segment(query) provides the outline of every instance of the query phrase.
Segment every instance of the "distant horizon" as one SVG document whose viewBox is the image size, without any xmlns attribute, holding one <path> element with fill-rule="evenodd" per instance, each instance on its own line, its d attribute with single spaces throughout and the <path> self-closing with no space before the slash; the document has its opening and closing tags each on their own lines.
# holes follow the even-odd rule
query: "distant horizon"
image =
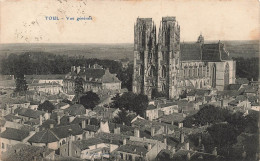
<svg viewBox="0 0 260 161">
<path fill-rule="evenodd" d="M 134 44 L 134 42 L 130 43 L 131 42 L 119 43 L 95 43 L 97 42 L 89 43 L 90 42 L 83 43 L 85 42 L 81 43 L 72 42 L 70 43 L 65 43 L 67 42 L 62 43 L 54 42 L 55 43 L 43 42 L 39 43 L 39 42 L 28 43 L 22 42 L 24 43 L 20 42 L 22 43 L 0 43 L 0 45 L 9 45 L 13 44 L 11 45 L 18 44 L 29 44 L 27 45 L 32 44 L 91 44 L 96 45 L 94 44 L 105 45 L 109 45 L 124 44 Z M 221 41 L 219 42 L 232 41 L 241 41 L 239 42 L 246 41 L 260 41 L 260 39 L 256 39 L 258 40 L 204 40 L 204 42 L 216 42 Z M 180 41 L 180 43 L 186 42 L 190 43 L 194 43 L 197 41 Z"/>
</svg>

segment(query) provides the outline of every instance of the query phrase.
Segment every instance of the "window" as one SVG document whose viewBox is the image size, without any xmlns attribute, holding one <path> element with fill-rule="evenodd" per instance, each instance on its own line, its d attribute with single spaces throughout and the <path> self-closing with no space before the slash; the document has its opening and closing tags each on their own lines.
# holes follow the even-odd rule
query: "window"
<svg viewBox="0 0 260 161">
<path fill-rule="evenodd" d="M 5 149 L 5 146 L 3 142 L 2 145 L 2 149 Z"/>
</svg>

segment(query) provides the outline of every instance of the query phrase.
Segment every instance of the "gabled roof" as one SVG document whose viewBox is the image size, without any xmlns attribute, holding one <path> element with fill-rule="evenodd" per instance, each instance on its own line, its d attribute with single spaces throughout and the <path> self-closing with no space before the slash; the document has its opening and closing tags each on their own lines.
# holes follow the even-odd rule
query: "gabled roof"
<svg viewBox="0 0 260 161">
<path fill-rule="evenodd" d="M 26 108 L 18 108 L 16 109 L 15 109 L 14 113 L 17 113 L 18 115 L 27 117 L 37 119 L 41 116 L 40 115 L 46 114 L 45 113 L 44 111 L 34 110 Z"/>
<path fill-rule="evenodd" d="M 28 141 L 28 142 L 33 143 L 50 143 L 55 142 L 60 140 L 55 134 L 54 132 L 49 129 L 46 130 L 45 130 L 35 133 Z"/>
<path fill-rule="evenodd" d="M 198 61 L 201 60 L 201 56 L 202 54 L 201 49 L 201 45 L 198 43 L 194 43 L 190 44 L 186 43 L 181 43 L 180 48 L 180 57 L 181 61 L 187 61 L 194 60 Z"/>
<path fill-rule="evenodd" d="M 46 148 L 47 147 L 31 146 L 33 145 L 24 144 L 20 143 L 20 144 L 13 145 L 13 146 L 9 148 L 7 153 L 3 153 L 1 156 L 1 160 L 4 161 L 23 161 L 42 160 L 46 160 L 45 156 L 47 156 L 51 154 L 54 150 Z M 56 158 L 55 159 L 56 161 Z"/>
<path fill-rule="evenodd" d="M 61 107 L 69 105 L 68 103 L 61 102 L 55 105 L 55 107 L 56 109 L 60 109 Z"/>
<path fill-rule="evenodd" d="M 73 124 L 74 125 L 61 126 L 50 129 L 45 130 L 38 132 L 31 137 L 28 141 L 32 143 L 49 143 L 58 141 L 63 138 L 69 137 L 71 135 L 76 136 L 74 135 L 79 135 L 83 133 L 83 131 L 79 125 Z"/>
<path fill-rule="evenodd" d="M 82 134 L 83 132 L 82 127 L 81 129 L 80 125 L 74 124 L 71 125 L 61 126 L 50 129 L 51 130 L 60 138 L 64 138 L 69 136 L 72 135 L 73 135 L 73 136 Z"/>
<path fill-rule="evenodd" d="M 57 79 L 63 80 L 65 76 L 64 74 L 49 74 L 47 75 L 25 75 L 25 79 L 28 80 L 32 79 L 45 80 L 59 80 Z"/>
<path fill-rule="evenodd" d="M 143 154 L 141 155 L 146 155 L 147 151 L 148 152 L 147 148 L 143 147 L 145 146 L 130 145 L 123 145 L 119 147 L 116 151 L 126 152 L 128 153 L 140 155 Z"/>
<path fill-rule="evenodd" d="M 21 141 L 27 137 L 28 135 L 29 137 L 29 131 L 17 129 L 11 128 L 6 128 L 6 130 L 1 133 L 0 136 L 2 138 L 8 139 L 12 140 Z"/>
<path fill-rule="evenodd" d="M 86 114 L 86 110 L 83 105 L 79 104 L 75 104 L 64 110 L 65 113 L 68 113 L 73 116 L 79 115 Z"/>
<path fill-rule="evenodd" d="M 120 129 L 120 133 L 125 135 L 129 135 L 128 134 L 133 132 L 134 130 L 135 129 L 131 126 L 123 125 L 124 124 L 109 123 L 109 129 L 111 133 L 115 132 L 113 131 L 114 129 L 119 127 Z"/>
<path fill-rule="evenodd" d="M 83 140 L 75 141 L 72 143 L 82 150 L 89 149 L 89 146 L 96 145 L 104 142 L 102 141 L 104 140 L 102 140 L 98 138 L 89 138 L 91 139 Z"/>
</svg>

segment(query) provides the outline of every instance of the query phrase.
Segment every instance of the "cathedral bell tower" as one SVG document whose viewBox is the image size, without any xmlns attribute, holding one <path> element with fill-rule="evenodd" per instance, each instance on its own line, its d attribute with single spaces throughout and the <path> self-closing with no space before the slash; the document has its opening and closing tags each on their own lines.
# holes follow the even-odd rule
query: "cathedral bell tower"
<svg viewBox="0 0 260 161">
<path fill-rule="evenodd" d="M 152 18 L 137 18 L 137 22 L 134 26 L 134 63 L 133 84 L 133 92 L 139 94 L 141 93 L 147 95 L 150 99 L 151 95 L 152 89 L 156 87 L 157 79 L 157 72 L 158 68 L 157 64 L 156 41 L 156 28 L 153 21 L 152 22 Z"/>
<path fill-rule="evenodd" d="M 160 25 L 158 37 L 158 73 L 157 90 L 160 92 L 164 93 L 166 97 L 171 98 L 176 98 L 179 96 L 180 92 L 177 85 L 179 76 L 180 62 L 180 27 L 177 22 L 175 17 L 163 17 Z"/>
</svg>

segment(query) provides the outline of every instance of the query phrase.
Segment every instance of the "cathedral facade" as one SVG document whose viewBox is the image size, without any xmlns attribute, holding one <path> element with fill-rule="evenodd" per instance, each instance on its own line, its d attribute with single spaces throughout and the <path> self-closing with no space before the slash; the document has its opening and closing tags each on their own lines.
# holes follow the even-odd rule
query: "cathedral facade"
<svg viewBox="0 0 260 161">
<path fill-rule="evenodd" d="M 180 43 L 180 27 L 175 17 L 163 17 L 160 24 L 158 37 L 156 33 L 157 30 L 152 18 L 137 18 L 137 21 L 134 27 L 134 62 L 133 85 L 133 92 L 138 94 L 141 93 L 147 95 L 150 99 L 154 91 L 162 93 L 167 97 L 171 99 L 177 99 L 182 92 L 188 89 L 207 89 L 214 88 L 218 90 L 223 90 L 226 85 L 235 83 L 235 62 L 229 58 L 229 54 L 225 49 L 224 44 L 220 42 L 216 43 L 206 44 L 202 35 L 199 36 L 196 43 Z"/>
</svg>

